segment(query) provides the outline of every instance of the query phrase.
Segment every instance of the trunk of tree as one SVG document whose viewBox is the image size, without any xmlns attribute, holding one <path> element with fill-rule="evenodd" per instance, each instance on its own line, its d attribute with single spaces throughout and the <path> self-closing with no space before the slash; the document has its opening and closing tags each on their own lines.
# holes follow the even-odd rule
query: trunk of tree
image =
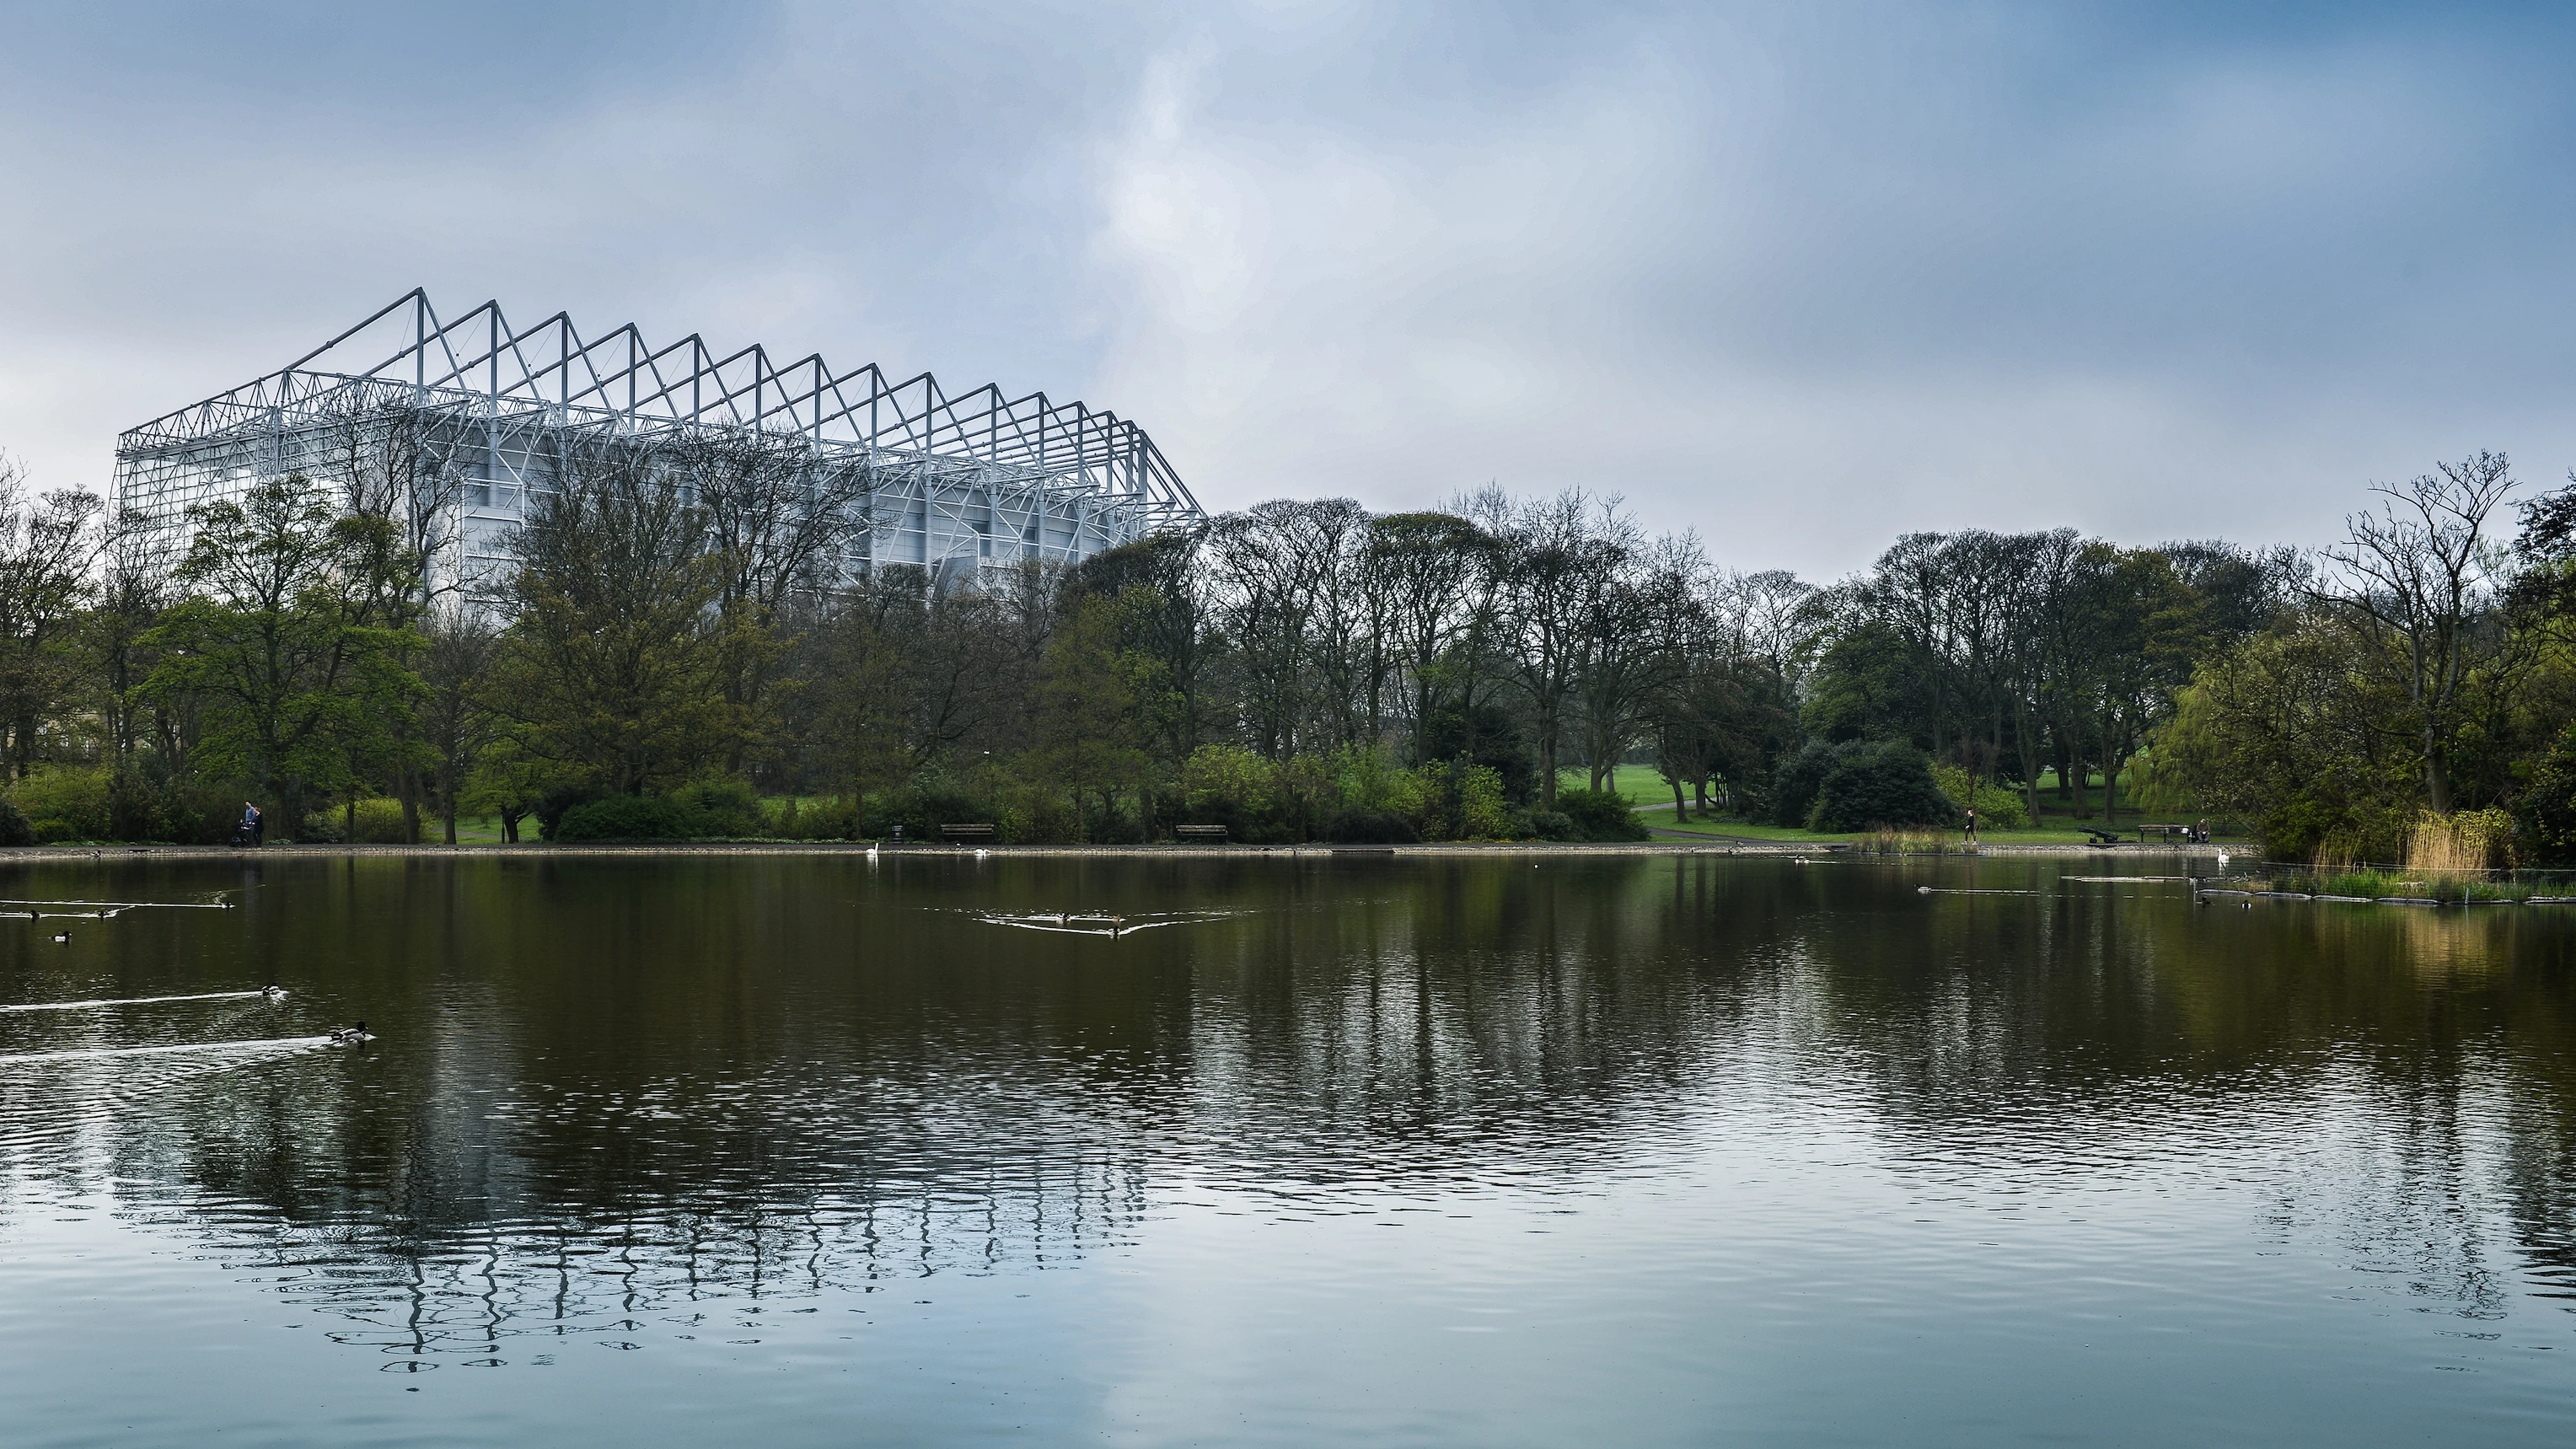
<svg viewBox="0 0 2576 1449">
<path fill-rule="evenodd" d="M 2105 775 L 2104 796 L 2104 828 L 2116 829 L 2116 790 L 2121 750 L 2116 743 L 2112 716 L 2106 713 L 2099 722 L 2102 761 L 2102 771 Z"/>
<path fill-rule="evenodd" d="M 522 818 L 522 812 L 505 808 L 499 813 L 504 827 L 505 839 L 510 844 L 520 844 L 519 823 Z"/>
<path fill-rule="evenodd" d="M 2032 828 L 2037 828 L 2040 820 L 2038 791 L 2036 785 L 2039 763 L 2038 740 L 2032 729 L 2032 721 L 2027 707 L 2016 707 L 2016 745 L 2023 776 L 2023 790 Z"/>
<path fill-rule="evenodd" d="M 2051 732 L 2052 761 L 2057 773 L 2057 794 L 2062 803 L 2072 798 L 2070 782 L 2070 747 L 2068 741 L 2068 734 L 2061 721 Z"/>
<path fill-rule="evenodd" d="M 2424 729 L 2424 777 L 2428 807 L 2436 814 L 2447 815 L 2451 813 L 2451 803 L 2446 768 L 2436 745 L 2433 725 L 2428 721 Z"/>
<path fill-rule="evenodd" d="M 405 843 L 416 845 L 421 840 L 420 817 L 420 788 L 421 774 L 416 765 L 407 763 L 399 770 L 397 781 L 404 823 Z M 401 743 L 402 735 L 397 731 L 397 743 Z"/>
<path fill-rule="evenodd" d="M 1677 824 L 1687 822 L 1690 817 L 1681 780 L 1673 779 L 1671 783 L 1675 801 L 1675 816 Z"/>
</svg>

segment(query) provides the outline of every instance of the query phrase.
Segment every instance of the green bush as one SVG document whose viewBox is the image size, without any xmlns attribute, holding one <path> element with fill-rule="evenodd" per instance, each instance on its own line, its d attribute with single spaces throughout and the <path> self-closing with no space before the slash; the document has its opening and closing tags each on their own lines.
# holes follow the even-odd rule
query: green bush
<svg viewBox="0 0 2576 1449">
<path fill-rule="evenodd" d="M 36 837 L 26 818 L 15 806 L 4 799 L 0 799 L 0 847 L 21 847 L 36 844 Z"/>
<path fill-rule="evenodd" d="M 941 776 L 926 776 L 905 788 L 868 798 L 869 815 L 861 833 L 868 838 L 890 838 L 894 824 L 902 824 L 907 841 L 938 841 L 940 825 L 964 823 L 994 823 L 997 835 L 1008 840 L 1007 818 L 994 802 Z M 1093 831 L 1084 837 L 1093 840 L 1136 838 L 1132 833 L 1097 834 L 1101 828 L 1134 830 L 1133 824 L 1113 810 L 1108 817 L 1093 823 Z"/>
<path fill-rule="evenodd" d="M 208 845 L 228 842 L 240 818 L 242 800 L 250 788 L 233 781 L 183 777 L 162 782 L 155 791 L 158 809 L 168 829 L 165 838 L 177 843 Z"/>
<path fill-rule="evenodd" d="M 1224 825 L 1232 839 L 1243 841 L 1285 838 L 1278 826 L 1276 793 L 1278 770 L 1270 760 L 1242 747 L 1212 743 L 1200 746 L 1183 765 L 1180 781 L 1184 799 L 1182 823 Z"/>
<path fill-rule="evenodd" d="M 562 822 L 572 810 L 603 797 L 594 787 L 558 781 L 540 792 L 532 812 L 538 821 L 540 838 L 549 841 L 557 839 Z"/>
<path fill-rule="evenodd" d="M 74 840 L 102 840 L 110 837 L 110 775 L 105 768 L 52 765 L 38 767 L 7 790 L 7 800 L 23 814 L 39 844 Z"/>
<path fill-rule="evenodd" d="M 737 839 L 762 837 L 767 834 L 767 817 L 756 791 L 749 783 L 733 777 L 718 776 L 699 780 L 674 791 L 670 798 L 694 816 L 696 834 L 703 837 Z"/>
<path fill-rule="evenodd" d="M 2576 865 L 2576 727 L 2571 727 L 2533 764 L 2514 801 L 2517 851 L 2524 860 L 2544 866 Z"/>
<path fill-rule="evenodd" d="M 138 772 L 130 768 L 111 775 L 107 801 L 109 838 L 124 841 L 172 840 L 176 833 L 160 792 Z"/>
<path fill-rule="evenodd" d="M 1797 828 L 1806 824 L 1824 780 L 1841 758 L 1849 753 L 1853 745 L 1837 746 L 1819 738 L 1807 742 L 1800 750 L 1784 758 L 1777 771 L 1770 793 L 1773 824 Z"/>
<path fill-rule="evenodd" d="M 2020 794 L 1991 780 L 1976 782 L 1972 788 L 1967 772 L 1958 765 L 1933 765 L 1933 777 L 1944 795 L 1961 810 L 1974 808 L 1980 828 L 2004 830 L 2027 829 L 2030 823 L 2026 803 Z"/>
<path fill-rule="evenodd" d="M 1571 817 L 1560 811 L 1533 809 L 1527 816 L 1530 834 L 1542 840 L 1555 841 L 1568 841 L 1581 839 L 1579 828 Z"/>
<path fill-rule="evenodd" d="M 1892 742 L 1856 748 L 1843 753 L 1819 786 L 1809 827 L 1825 831 L 1851 831 L 1883 826 L 1950 825 L 1958 819 L 1958 809 L 1940 789 L 1924 756 L 1907 744 Z"/>
<path fill-rule="evenodd" d="M 389 797 L 374 797 L 358 800 L 355 812 L 355 828 L 347 834 L 350 843 L 384 844 L 408 843 L 408 833 L 400 801 Z"/>
<path fill-rule="evenodd" d="M 1636 819 L 1627 799 L 1613 791 L 1596 792 L 1589 789 L 1563 789 L 1556 796 L 1556 811 L 1570 819 L 1582 839 L 1594 841 L 1643 840 L 1650 837 L 1649 829 Z"/>
<path fill-rule="evenodd" d="M 672 799 L 635 796 L 614 796 L 573 806 L 562 815 L 549 838 L 563 842 L 685 840 L 701 835 L 701 817 L 687 805 Z"/>
<path fill-rule="evenodd" d="M 1410 821 L 1395 812 L 1345 808 L 1329 818 L 1326 828 L 1327 839 L 1339 843 L 1395 844 L 1416 842 L 1420 838 Z"/>
</svg>

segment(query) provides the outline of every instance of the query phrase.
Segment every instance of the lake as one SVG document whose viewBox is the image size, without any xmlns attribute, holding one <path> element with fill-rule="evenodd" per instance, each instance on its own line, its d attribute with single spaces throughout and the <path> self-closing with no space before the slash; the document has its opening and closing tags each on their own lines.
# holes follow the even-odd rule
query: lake
<svg viewBox="0 0 2576 1449">
<path fill-rule="evenodd" d="M 1054 1444 L 1417 1445 L 2571 1443 L 2576 1428 L 2576 910 L 2194 904 L 2167 858 L 1877 861 L 1623 855 L 987 858 L 907 855 L 148 858 L 8 867 L 5 895 L 26 900 L 150 903 L 116 913 L 0 920 L 0 1003 L 111 1003 L 0 1014 L 0 1401 L 11 1445 Z M 379 1039 L 335 1047 L 316 1035 L 363 1016 Z"/>
</svg>

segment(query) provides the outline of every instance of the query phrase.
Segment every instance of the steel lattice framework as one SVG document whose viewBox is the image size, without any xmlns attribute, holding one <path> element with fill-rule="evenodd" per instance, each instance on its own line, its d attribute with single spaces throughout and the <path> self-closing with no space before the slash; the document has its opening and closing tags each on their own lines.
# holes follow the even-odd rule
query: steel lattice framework
<svg viewBox="0 0 2576 1449">
<path fill-rule="evenodd" d="M 497 562 L 530 494 L 550 488 L 559 461 L 602 439 L 724 438 L 802 445 L 809 468 L 840 471 L 864 514 L 841 564 L 846 577 L 891 564 L 915 564 L 942 576 L 1029 561 L 1074 561 L 1204 513 L 1144 430 L 1115 414 L 1034 394 L 1007 400 L 996 385 L 952 395 L 927 372 L 896 383 L 875 365 L 836 374 L 818 354 L 779 366 L 757 345 L 719 357 L 696 333 L 657 350 L 630 324 L 587 341 L 561 311 L 524 330 L 511 328 L 496 301 L 445 321 L 417 288 L 284 369 L 123 432 L 118 440 L 114 505 L 174 552 L 188 537 L 187 508 L 294 471 L 329 479 L 345 464 L 350 420 L 399 416 L 461 481 L 439 526 L 441 566 L 472 574 Z"/>
</svg>

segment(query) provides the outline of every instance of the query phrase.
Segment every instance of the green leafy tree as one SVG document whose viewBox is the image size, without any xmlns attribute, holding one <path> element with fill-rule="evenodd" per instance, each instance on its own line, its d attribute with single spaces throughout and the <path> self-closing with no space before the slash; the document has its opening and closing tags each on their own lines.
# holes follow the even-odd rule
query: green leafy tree
<svg viewBox="0 0 2576 1449">
<path fill-rule="evenodd" d="M 706 765 L 729 757 L 746 728 L 744 707 L 728 698 L 726 684 L 745 653 L 764 641 L 739 639 L 713 605 L 726 577 L 727 560 L 710 549 L 705 519 L 674 479 L 640 448 L 613 445 L 566 465 L 561 487 L 537 496 L 513 541 L 518 563 L 508 591 L 517 616 L 507 632 L 492 697 L 509 714 L 523 751 L 608 794 L 648 794 L 678 785 Z"/>
<path fill-rule="evenodd" d="M 377 545 L 374 522 L 341 513 L 325 490 L 299 474 L 253 484 L 240 500 L 202 503 L 191 510 L 194 538 L 174 577 L 184 595 L 140 642 L 159 656 L 143 690 L 165 700 L 185 694 L 197 702 L 199 734 L 189 762 L 200 773 L 248 778 L 272 795 L 292 830 L 311 805 L 350 784 L 350 760 L 385 735 L 386 721 L 408 710 L 419 684 L 400 661 L 423 641 L 372 609 L 369 587 L 357 561 Z"/>
</svg>

